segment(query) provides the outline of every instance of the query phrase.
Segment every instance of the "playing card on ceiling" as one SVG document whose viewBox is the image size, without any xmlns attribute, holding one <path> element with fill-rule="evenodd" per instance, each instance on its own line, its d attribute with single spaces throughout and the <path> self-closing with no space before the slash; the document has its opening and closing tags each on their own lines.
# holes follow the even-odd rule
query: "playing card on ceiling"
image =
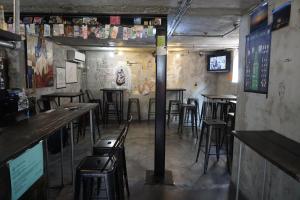
<svg viewBox="0 0 300 200">
<path fill-rule="evenodd" d="M 50 37 L 51 35 L 51 26 L 48 24 L 44 24 L 44 37 Z"/>
<path fill-rule="evenodd" d="M 118 31 L 119 27 L 115 26 L 112 27 L 110 38 L 111 36 L 112 39 L 116 39 L 118 34 Z"/>
<path fill-rule="evenodd" d="M 80 26 L 76 25 L 73 27 L 74 31 L 74 37 L 80 37 Z"/>
<path fill-rule="evenodd" d="M 129 36 L 129 34 L 128 27 L 123 27 L 123 40 L 128 40 Z"/>
<path fill-rule="evenodd" d="M 87 39 L 88 37 L 88 29 L 87 25 L 82 25 L 81 30 L 82 34 L 81 35 L 83 39 Z"/>
<path fill-rule="evenodd" d="M 107 24 L 105 26 L 105 33 L 104 38 L 107 39 L 109 38 L 110 32 L 110 26 L 111 25 Z"/>
</svg>

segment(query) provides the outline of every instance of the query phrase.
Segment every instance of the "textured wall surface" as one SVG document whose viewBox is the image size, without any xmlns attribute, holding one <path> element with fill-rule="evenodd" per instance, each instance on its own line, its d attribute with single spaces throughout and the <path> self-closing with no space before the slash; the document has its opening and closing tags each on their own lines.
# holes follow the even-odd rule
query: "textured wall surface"
<svg viewBox="0 0 300 200">
<path fill-rule="evenodd" d="M 115 75 L 116 68 L 122 67 L 125 68 L 131 78 L 131 83 L 126 93 L 124 103 L 126 112 L 127 106 L 127 101 L 128 97 L 137 97 L 140 99 L 142 115 L 143 120 L 147 118 L 149 98 L 155 96 L 154 92 L 155 86 L 151 87 L 155 84 L 155 60 L 151 52 L 144 51 L 124 52 L 118 54 L 106 51 L 89 51 L 87 54 L 87 87 L 92 90 L 95 95 L 100 96 L 100 89 L 108 87 L 116 87 L 115 80 Z M 202 100 L 201 93 L 217 93 L 217 80 L 219 75 L 216 73 L 207 73 L 206 66 L 205 56 L 200 56 L 198 52 L 169 52 L 168 56 L 167 85 L 168 88 L 185 88 L 184 98 L 185 100 L 189 97 L 196 97 Z M 150 89 L 151 93 L 147 93 L 147 86 L 150 85 Z M 168 98 L 172 98 L 172 94 L 168 94 Z"/>
<path fill-rule="evenodd" d="M 49 87 L 33 89 L 28 90 L 29 96 L 34 96 L 38 98 L 44 94 L 52 93 L 57 91 L 62 92 L 78 92 L 81 88 L 85 89 L 86 78 L 85 74 L 82 69 L 78 69 L 78 83 L 67 84 L 66 88 L 56 89 L 56 67 L 65 67 L 65 63 L 67 58 L 66 55 L 66 50 L 71 49 L 70 47 L 53 44 L 53 48 L 54 70 L 54 87 Z M 25 62 L 24 47 L 23 45 L 20 49 L 13 50 L 7 49 L 6 50 L 7 55 L 9 60 L 9 70 L 10 84 L 10 88 L 26 88 Z"/>
<path fill-rule="evenodd" d="M 266 95 L 243 92 L 243 81 L 240 81 L 238 92 L 238 100 L 236 130 L 264 130 L 271 129 L 300 143 L 300 136 L 299 132 L 300 126 L 300 102 L 299 104 L 300 93 L 298 92 L 300 71 L 300 59 L 299 55 L 300 41 L 299 37 L 300 33 L 300 1 L 292 1 L 291 21 L 289 26 L 279 30 L 272 32 L 272 39 L 269 88 L 269 94 L 267 98 Z M 271 164 L 267 162 L 266 186 L 265 193 L 262 194 L 263 176 L 264 160 L 250 149 L 246 147 L 242 150 L 241 177 L 241 191 L 251 200 L 260 198 L 263 194 L 265 199 L 280 200 L 284 199 L 289 200 L 300 199 L 300 184 Z M 240 36 L 240 80 L 243 80 L 243 69 L 245 62 L 245 37 L 249 32 L 248 16 L 244 16 L 241 21 Z M 280 5 L 284 1 L 272 0 L 269 6 L 269 15 L 271 18 L 271 10 Z M 234 167 L 234 172 L 236 172 L 237 162 L 238 148 L 235 148 Z M 231 177 L 234 182 L 236 181 L 236 173 Z M 235 147 L 239 146 L 236 140 Z"/>
</svg>

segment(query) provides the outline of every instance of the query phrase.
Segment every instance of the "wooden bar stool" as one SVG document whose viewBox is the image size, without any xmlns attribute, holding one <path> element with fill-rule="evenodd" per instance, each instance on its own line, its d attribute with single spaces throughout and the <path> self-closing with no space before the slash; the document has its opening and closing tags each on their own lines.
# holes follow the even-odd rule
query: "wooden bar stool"
<svg viewBox="0 0 300 200">
<path fill-rule="evenodd" d="M 153 108 L 151 107 L 155 107 L 156 100 L 154 99 L 156 98 L 151 98 L 149 99 L 148 110 L 148 122 L 150 120 L 151 116 L 153 116 L 154 115 L 155 117 L 155 110 L 153 111 L 152 112 Z"/>
<path fill-rule="evenodd" d="M 139 123 L 141 120 L 140 105 L 139 99 L 137 98 L 129 98 L 128 105 L 127 116 L 127 120 L 128 120 L 130 115 L 135 114 L 139 115 L 138 116 Z M 134 112 L 130 109 L 132 109 L 132 104 L 135 104 L 136 106 L 137 111 L 135 112 Z"/>
<path fill-rule="evenodd" d="M 217 160 L 219 160 L 221 145 L 222 147 L 221 136 L 221 132 L 222 130 L 224 135 L 225 134 L 226 122 L 219 120 L 209 119 L 211 120 L 203 120 L 202 129 L 201 128 L 200 138 L 196 159 L 197 163 L 198 159 L 202 145 L 202 142 L 204 134 L 206 135 L 205 152 L 204 150 L 205 155 L 204 164 L 204 175 L 207 171 L 208 165 L 210 155 L 215 155 L 217 156 Z M 210 153 L 211 149 L 211 145 L 216 147 L 216 153 L 214 154 Z M 215 134 L 215 145 L 212 145 L 212 135 Z M 227 139 L 226 142 L 227 144 Z"/>
</svg>

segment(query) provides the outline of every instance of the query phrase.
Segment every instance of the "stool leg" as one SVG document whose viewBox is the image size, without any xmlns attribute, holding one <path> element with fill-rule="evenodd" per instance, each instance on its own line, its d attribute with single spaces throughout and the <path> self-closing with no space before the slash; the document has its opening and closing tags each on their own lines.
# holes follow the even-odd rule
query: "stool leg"
<svg viewBox="0 0 300 200">
<path fill-rule="evenodd" d="M 204 174 L 206 174 L 208 166 L 209 158 L 210 154 L 211 142 L 212 128 L 213 130 L 212 126 L 209 126 L 208 135 L 206 143 L 205 157 L 204 170 Z"/>
<path fill-rule="evenodd" d="M 138 99 L 137 103 L 138 117 L 139 122 L 141 122 L 141 118 L 140 107 L 140 103 Z"/>
<path fill-rule="evenodd" d="M 193 136 L 195 136 L 194 127 L 195 123 L 194 125 L 194 118 L 193 111 L 189 110 L 188 113 L 189 114 L 191 114 L 191 119 L 192 125 L 191 123 L 192 128 L 192 132 Z"/>
<path fill-rule="evenodd" d="M 125 185 L 126 187 L 128 198 L 130 195 L 128 180 L 127 171 L 126 160 L 125 151 L 125 147 L 123 147 L 122 150 L 123 168 L 123 174 L 124 172 Z"/>
<path fill-rule="evenodd" d="M 131 113 L 131 103 L 130 99 L 128 103 L 127 116 L 127 120 L 129 120 L 129 117 Z"/>
<path fill-rule="evenodd" d="M 168 128 L 169 126 L 170 117 L 171 113 L 171 109 L 172 105 L 169 103 L 168 117 L 167 122 Z"/>
<path fill-rule="evenodd" d="M 151 101 L 149 99 L 148 112 L 148 122 L 150 120 L 150 116 L 151 108 Z"/>
<path fill-rule="evenodd" d="M 195 126 L 196 138 L 198 141 L 198 130 L 197 117 L 197 107 L 194 112 L 194 114 L 195 118 L 194 116 L 195 122 Z"/>
<path fill-rule="evenodd" d="M 199 144 L 198 146 L 198 150 L 196 158 L 196 162 L 198 162 L 198 158 L 200 153 L 202 143 L 204 132 L 205 126 L 206 128 L 205 124 L 203 124 L 201 130 Z"/>
<path fill-rule="evenodd" d="M 81 181 L 81 177 L 79 171 L 77 170 L 75 177 L 75 189 L 74 196 L 74 200 L 79 200 L 80 198 Z"/>
</svg>

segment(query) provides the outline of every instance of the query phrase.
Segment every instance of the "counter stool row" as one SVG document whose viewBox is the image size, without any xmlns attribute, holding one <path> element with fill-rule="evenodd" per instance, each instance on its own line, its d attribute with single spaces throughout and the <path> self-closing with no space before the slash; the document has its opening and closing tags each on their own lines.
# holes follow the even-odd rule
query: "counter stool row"
<svg viewBox="0 0 300 200">
<path fill-rule="evenodd" d="M 129 119 L 126 124 L 117 138 L 113 139 L 101 139 L 94 145 L 93 150 L 93 155 L 85 158 L 81 161 L 76 170 L 75 189 L 74 200 L 85 199 L 106 199 L 111 200 L 120 199 L 124 199 L 124 180 L 128 196 L 130 195 L 129 190 L 126 164 L 125 149 L 124 143 L 127 135 L 130 124 L 132 120 L 132 116 L 129 116 Z"/>
</svg>

